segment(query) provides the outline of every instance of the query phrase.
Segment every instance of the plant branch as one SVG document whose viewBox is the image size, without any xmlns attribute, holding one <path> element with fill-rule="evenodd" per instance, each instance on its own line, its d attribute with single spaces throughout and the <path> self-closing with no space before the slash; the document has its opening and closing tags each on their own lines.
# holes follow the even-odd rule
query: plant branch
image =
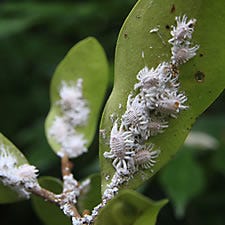
<svg viewBox="0 0 225 225">
<path fill-rule="evenodd" d="M 67 155 L 64 155 L 61 160 L 61 170 L 63 178 L 65 176 L 67 176 L 71 174 L 71 170 L 72 170 L 74 165 L 73 164 L 69 159 Z"/>
<path fill-rule="evenodd" d="M 66 154 L 62 157 L 61 162 L 61 169 L 63 180 L 63 191 L 62 195 L 64 195 L 66 200 L 67 198 L 68 200 L 67 205 L 68 203 L 70 210 L 70 214 L 72 211 L 73 216 L 80 218 L 81 216 L 78 211 L 78 210 L 74 204 L 75 201 L 76 203 L 76 193 L 74 192 L 79 186 L 79 184 L 73 176 L 72 172 L 71 174 L 71 170 L 72 170 L 74 165 L 73 164 L 69 159 L 69 158 Z M 72 199 L 71 199 L 70 195 L 73 195 Z"/>
<path fill-rule="evenodd" d="M 58 206 L 60 206 L 60 202 L 62 201 L 61 195 L 57 195 L 50 191 L 39 186 L 37 186 L 31 189 L 29 189 L 30 192 L 35 195 L 41 197 L 45 200 L 57 205 Z"/>
</svg>

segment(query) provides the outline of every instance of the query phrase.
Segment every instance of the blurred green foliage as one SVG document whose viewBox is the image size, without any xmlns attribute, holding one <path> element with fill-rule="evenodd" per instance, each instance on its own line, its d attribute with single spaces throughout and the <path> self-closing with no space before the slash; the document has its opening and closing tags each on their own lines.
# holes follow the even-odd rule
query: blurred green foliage
<svg viewBox="0 0 225 225">
<path fill-rule="evenodd" d="M 124 224 L 129 225 L 146 225 L 146 221 L 148 221 L 148 225 L 155 225 L 156 220 L 158 214 L 160 210 L 167 202 L 167 200 L 163 200 L 155 202 L 145 197 L 133 190 L 127 189 L 123 190 L 112 199 L 101 211 L 96 219 L 96 225 L 101 225 L 105 224 L 110 225 L 120 225 Z"/>
<path fill-rule="evenodd" d="M 0 113 L 0 131 L 12 140 L 24 153 L 30 162 L 39 168 L 41 174 L 60 177 L 60 162 L 48 145 L 44 133 L 44 121 L 50 106 L 49 93 L 50 80 L 56 66 L 75 43 L 88 36 L 93 36 L 97 38 L 105 49 L 111 64 L 113 63 L 115 45 L 119 30 L 128 13 L 136 0 L 104 0 L 74 1 L 70 0 L 62 1 L 51 0 L 21 1 L 12 0 L 0 2 L 0 97 L 1 108 Z M 216 138 L 220 144 L 216 150 L 203 151 L 195 147 L 182 149 L 179 155 L 156 177 L 142 188 L 144 194 L 156 200 L 168 197 L 171 203 L 164 207 L 159 214 L 157 225 L 171 224 L 194 225 L 224 225 L 225 217 L 224 213 L 225 203 L 225 119 L 224 111 L 225 105 L 225 94 L 223 93 L 220 97 L 203 115 L 193 129 L 208 133 Z M 42 223 L 33 212 L 29 200 L 11 205 L 0 205 L 1 225 L 16 224 L 24 224 L 41 225 Z M 89 153 L 75 160 L 75 170 L 80 172 L 74 176 L 81 178 L 98 170 L 98 141 L 97 134 Z M 180 163 L 175 160 L 183 160 L 183 166 L 188 167 L 181 177 L 176 172 Z M 183 214 L 176 217 L 177 208 L 183 200 Z M 197 190 L 191 187 L 199 183 L 200 178 L 201 183 Z M 182 192 L 174 192 L 174 188 L 182 187 Z M 201 171 L 197 175 L 196 168 Z"/>
</svg>

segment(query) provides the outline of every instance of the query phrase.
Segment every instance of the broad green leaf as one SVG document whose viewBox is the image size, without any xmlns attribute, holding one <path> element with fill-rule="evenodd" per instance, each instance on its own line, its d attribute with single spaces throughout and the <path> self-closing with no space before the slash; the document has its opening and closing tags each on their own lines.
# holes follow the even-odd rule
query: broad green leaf
<svg viewBox="0 0 225 225">
<path fill-rule="evenodd" d="M 9 188 L 10 187 L 4 186 L 0 181 L 0 204 L 4 204 L 17 202 L 22 200 L 24 200 L 20 198 L 16 192 Z"/>
<path fill-rule="evenodd" d="M 177 154 L 175 159 L 170 162 L 162 171 L 159 176 L 160 182 L 163 188 L 170 198 L 174 206 L 175 212 L 177 217 L 179 218 L 184 216 L 186 207 L 191 200 L 198 195 L 203 191 L 206 184 L 206 177 L 204 176 L 204 172 L 200 165 L 194 159 L 192 151 L 184 148 Z"/>
<path fill-rule="evenodd" d="M 0 133 L 0 144 L 2 147 L 3 145 L 6 150 L 16 158 L 18 163 L 17 165 L 27 164 L 28 163 L 26 159 L 22 153 L 18 150 L 16 146 L 9 141 L 4 135 Z M 16 202 L 22 200 L 21 197 L 17 196 L 19 195 L 9 187 L 4 186 L 0 180 L 0 204 L 7 203 L 11 203 Z M 0 161 L 1 159 L 1 150 L 0 148 Z"/>
<path fill-rule="evenodd" d="M 134 225 L 147 225 L 145 224 L 151 225 L 155 225 L 156 223 L 158 214 L 160 210 L 167 202 L 166 200 L 161 200 L 163 201 L 155 202 L 155 203 L 154 207 L 150 207 L 147 209 L 145 211 L 135 222 Z"/>
<path fill-rule="evenodd" d="M 153 225 L 155 224 L 157 215 L 159 211 L 167 202 L 167 200 L 163 200 L 161 201 L 155 202 L 136 192 L 131 190 L 122 190 L 119 194 L 110 201 L 100 212 L 96 220 L 95 225 L 100 225 L 104 224 L 111 225 L 127 225 L 131 224 L 140 225 L 144 224 Z M 149 218 L 146 216 L 148 212 Z M 142 223 L 145 221 L 148 223 Z"/>
<path fill-rule="evenodd" d="M 106 139 L 101 139 L 100 152 L 100 157 L 102 172 L 102 190 L 104 190 L 108 181 L 104 177 L 111 175 L 115 172 L 110 160 L 104 158 L 103 153 L 109 150 L 109 137 L 112 124 L 110 116 L 120 117 L 125 112 L 127 97 L 136 82 L 136 75 L 146 64 L 149 68 L 155 67 L 161 62 L 170 60 L 170 46 L 167 41 L 171 37 L 169 27 L 175 23 L 175 16 L 186 15 L 190 18 L 196 18 L 197 22 L 193 36 L 193 42 L 200 45 L 197 55 L 187 63 L 180 67 L 180 76 L 181 90 L 185 91 L 188 98 L 188 104 L 190 108 L 179 115 L 177 119 L 170 119 L 169 123 L 169 127 L 164 133 L 151 138 L 151 142 L 161 149 L 161 153 L 153 172 L 145 169 L 146 179 L 152 177 L 160 168 L 166 164 L 177 151 L 184 141 L 197 117 L 218 97 L 225 87 L 224 71 L 225 67 L 225 44 L 224 40 L 225 26 L 225 12 L 221 6 L 224 0 L 213 1 L 207 0 L 193 0 L 187 1 L 173 0 L 139 0 L 127 18 L 119 34 L 116 50 L 115 61 L 115 79 L 113 91 L 106 105 L 101 123 L 101 129 L 106 131 Z M 125 186 L 129 188 L 136 188 L 143 183 L 143 177 L 140 173 L 136 173 L 135 177 Z M 159 28 L 159 33 L 149 33 L 152 28 Z M 144 50 L 144 60 L 141 56 Z"/>
<path fill-rule="evenodd" d="M 82 212 L 85 210 L 89 210 L 89 211 L 93 210 L 93 208 L 101 202 L 101 179 L 100 174 L 94 174 L 88 177 L 90 180 L 90 185 L 87 190 L 87 193 L 85 190 L 85 193 L 81 194 L 78 199 L 78 207 L 80 212 Z"/>
<path fill-rule="evenodd" d="M 48 141 L 51 146 L 56 153 L 60 150 L 60 145 L 48 134 L 48 130 L 50 127 L 55 117 L 61 113 L 60 108 L 56 103 L 59 99 L 59 95 L 58 91 L 61 85 L 61 81 L 71 82 L 71 81 L 76 83 L 79 78 L 83 78 L 83 93 L 84 97 L 87 101 L 90 109 L 90 113 L 89 118 L 86 125 L 81 127 L 77 128 L 78 132 L 84 134 L 87 141 L 87 148 L 90 144 L 94 136 L 101 106 L 105 96 L 105 92 L 107 87 L 108 81 L 108 67 L 106 57 L 104 52 L 102 48 L 98 42 L 93 38 L 87 38 L 74 46 L 68 53 L 62 61 L 58 66 L 54 74 L 51 84 L 51 108 L 46 120 L 46 132 Z"/>
<path fill-rule="evenodd" d="M 71 225 L 71 223 L 69 217 L 65 216 L 58 206 L 55 205 L 46 201 L 41 198 L 36 196 L 32 196 L 32 204 L 35 211 L 38 216 L 44 224 L 49 225 Z M 51 177 L 40 177 L 39 182 L 42 187 L 47 189 L 57 194 L 61 193 L 62 189 L 62 184 L 58 179 Z"/>
</svg>

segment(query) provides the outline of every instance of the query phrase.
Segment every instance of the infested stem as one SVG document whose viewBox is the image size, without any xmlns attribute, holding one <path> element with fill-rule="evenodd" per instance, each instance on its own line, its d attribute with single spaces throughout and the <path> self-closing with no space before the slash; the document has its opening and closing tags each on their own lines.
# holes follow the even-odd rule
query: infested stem
<svg viewBox="0 0 225 225">
<path fill-rule="evenodd" d="M 73 211 L 74 217 L 79 218 L 81 218 L 81 216 L 77 209 L 75 205 L 74 204 L 73 206 L 71 202 L 71 209 Z"/>
<path fill-rule="evenodd" d="M 67 176 L 71 174 L 71 170 L 73 169 L 73 164 L 69 159 L 67 155 L 64 155 L 61 160 L 61 167 L 62 177 Z"/>
<path fill-rule="evenodd" d="M 44 199 L 44 200 L 54 204 L 61 208 L 64 212 L 67 216 L 72 216 L 77 218 L 81 218 L 81 216 L 73 201 L 70 200 L 68 196 L 70 196 L 72 192 L 73 195 L 73 187 L 67 185 L 70 185 L 67 180 L 67 176 L 68 177 L 72 175 L 71 171 L 73 167 L 73 163 L 70 161 L 67 155 L 65 155 L 61 160 L 61 169 L 63 180 L 63 190 L 61 194 L 56 194 L 44 188 L 43 188 L 38 184 L 28 190 L 31 193 Z M 64 211 L 65 207 L 70 209 L 70 213 L 68 214 Z M 78 183 L 73 177 L 73 181 L 76 183 L 77 182 L 77 186 L 79 185 Z M 74 195 L 74 198 L 78 197 Z"/>
<path fill-rule="evenodd" d="M 29 190 L 31 193 L 37 196 L 41 197 L 45 200 L 57 205 L 57 206 L 61 206 L 60 205 L 61 200 L 62 200 L 60 195 L 57 195 L 50 191 L 39 186 L 37 186 Z"/>
<path fill-rule="evenodd" d="M 61 193 L 65 196 L 71 192 L 73 192 L 73 190 L 68 190 L 67 183 L 65 178 L 72 175 L 71 170 L 72 170 L 74 165 L 73 164 L 69 159 L 68 155 L 65 154 L 62 158 L 61 161 L 61 169 L 63 180 L 63 193 Z M 69 205 L 74 217 L 80 218 L 81 216 L 76 207 L 72 202 L 68 202 Z M 76 181 L 75 178 L 74 181 Z"/>
<path fill-rule="evenodd" d="M 61 208 L 63 204 L 63 201 L 66 197 L 66 193 L 59 194 L 55 194 L 52 192 L 39 186 L 38 186 L 29 190 L 31 193 L 42 198 L 46 201 L 50 202 L 60 207 Z M 71 203 L 70 202 L 68 203 L 71 210 L 72 210 L 75 217 L 80 218 L 81 216 L 78 211 L 76 207 Z"/>
</svg>

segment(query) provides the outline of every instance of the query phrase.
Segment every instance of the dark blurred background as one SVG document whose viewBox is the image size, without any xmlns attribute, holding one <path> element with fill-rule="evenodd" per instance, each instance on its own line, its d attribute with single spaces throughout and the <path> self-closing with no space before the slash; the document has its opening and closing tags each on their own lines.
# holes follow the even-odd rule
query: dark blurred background
<svg viewBox="0 0 225 225">
<path fill-rule="evenodd" d="M 60 177 L 60 162 L 48 145 L 44 133 L 44 121 L 49 109 L 49 85 L 56 66 L 74 44 L 87 36 L 95 36 L 105 49 L 111 68 L 111 76 L 113 76 L 113 60 L 117 36 L 124 20 L 135 3 L 135 0 L 100 0 L 78 1 L 67 0 L 61 1 L 51 0 L 8 1 L 0 1 L 0 102 L 1 106 L 0 113 L 0 131 L 21 149 L 31 163 L 37 166 L 40 170 L 40 175 L 48 175 Z M 198 132 L 193 134 L 190 142 L 183 147 L 173 161 L 147 184 L 142 189 L 142 193 L 156 200 L 169 196 L 170 202 L 159 214 L 158 225 L 172 224 L 193 225 L 225 225 L 225 116 L 224 112 L 225 106 L 225 94 L 223 93 L 218 99 L 199 119 L 193 129 Z M 0 205 L 0 225 L 7 225 L 12 224 L 37 225 L 42 224 L 33 211 L 29 201 L 14 204 Z M 76 177 L 81 178 L 91 173 L 99 170 L 97 152 L 98 141 L 96 136 L 89 153 L 75 161 L 79 171 Z M 203 143 L 196 143 L 195 139 L 202 140 Z M 199 132 L 204 136 L 198 137 Z M 84 168 L 82 164 L 89 164 Z"/>
</svg>

